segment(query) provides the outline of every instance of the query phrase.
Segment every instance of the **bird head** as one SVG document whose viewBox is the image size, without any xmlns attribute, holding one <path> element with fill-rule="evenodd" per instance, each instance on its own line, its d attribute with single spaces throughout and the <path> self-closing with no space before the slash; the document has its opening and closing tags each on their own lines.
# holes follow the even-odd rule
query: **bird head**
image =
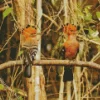
<svg viewBox="0 0 100 100">
<path fill-rule="evenodd" d="M 23 28 L 22 35 L 24 35 L 26 38 L 31 37 L 35 37 L 36 35 L 36 28 L 30 26 L 28 27 L 24 29 Z"/>
<path fill-rule="evenodd" d="M 69 25 L 64 25 L 63 30 L 64 33 L 69 35 L 76 34 L 77 28 L 76 26 L 72 24 L 67 24 Z"/>
</svg>

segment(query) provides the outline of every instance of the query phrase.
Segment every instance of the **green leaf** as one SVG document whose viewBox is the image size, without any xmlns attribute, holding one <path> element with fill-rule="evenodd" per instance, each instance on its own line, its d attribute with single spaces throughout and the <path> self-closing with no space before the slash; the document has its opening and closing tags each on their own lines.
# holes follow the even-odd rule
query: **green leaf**
<svg viewBox="0 0 100 100">
<path fill-rule="evenodd" d="M 84 19 L 84 15 L 81 11 L 81 10 L 78 9 L 77 12 L 78 18 Z"/>
<path fill-rule="evenodd" d="M 22 96 L 18 96 L 17 100 L 24 100 Z M 21 91 L 17 88 L 14 89 L 15 93 L 19 93 L 17 92 Z"/>
<path fill-rule="evenodd" d="M 100 12 L 96 12 L 96 15 L 99 20 L 100 20 Z"/>
<path fill-rule="evenodd" d="M 93 5 L 87 5 L 85 8 L 89 10 L 91 9 Z"/>
<path fill-rule="evenodd" d="M 19 50 L 18 56 L 22 55 L 24 51 L 22 49 L 20 52 Z"/>
<path fill-rule="evenodd" d="M 89 35 L 91 38 L 95 38 L 98 37 L 99 33 L 97 30 L 92 30 L 94 29 L 89 28 Z"/>
<path fill-rule="evenodd" d="M 85 17 L 83 18 L 87 21 L 91 21 L 92 19 L 92 14 L 91 13 L 87 13 Z"/>
<path fill-rule="evenodd" d="M 92 6 L 90 5 L 89 5 L 85 7 L 83 12 L 85 13 L 89 13 Z"/>
<path fill-rule="evenodd" d="M 99 31 L 95 30 L 97 31 L 95 31 L 90 35 L 93 37 L 98 37 L 99 33 Z"/>
<path fill-rule="evenodd" d="M 5 10 L 4 9 L 3 15 L 3 19 L 6 17 L 11 13 L 12 13 L 12 9 L 13 8 L 9 7 Z"/>
<path fill-rule="evenodd" d="M 24 100 L 21 95 L 20 97 L 19 95 L 18 100 Z"/>
<path fill-rule="evenodd" d="M 94 33 L 94 29 L 93 31 L 90 27 L 89 29 L 89 33 L 90 35 Z"/>
<path fill-rule="evenodd" d="M 99 43 L 100 43 L 100 40 L 99 35 L 98 37 L 94 37 L 93 40 Z"/>
<path fill-rule="evenodd" d="M 4 89 L 4 85 L 2 84 L 0 84 L 0 90 L 3 90 Z"/>
</svg>

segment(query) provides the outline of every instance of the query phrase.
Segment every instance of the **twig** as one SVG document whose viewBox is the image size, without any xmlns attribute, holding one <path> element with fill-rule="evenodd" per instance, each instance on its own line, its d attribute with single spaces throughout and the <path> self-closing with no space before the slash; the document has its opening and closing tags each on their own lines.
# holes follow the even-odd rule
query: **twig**
<svg viewBox="0 0 100 100">
<path fill-rule="evenodd" d="M 0 54 L 2 52 L 5 47 L 11 39 L 15 34 L 17 32 L 17 28 L 13 33 L 11 37 L 9 38 L 0 51 Z"/>
<path fill-rule="evenodd" d="M 99 52 L 90 60 L 93 61 L 97 61 L 95 60 L 99 59 L 100 55 L 100 52 Z"/>
<path fill-rule="evenodd" d="M 34 62 L 33 60 L 33 65 L 58 65 L 56 67 L 64 65 L 72 65 L 70 66 L 72 67 L 76 66 L 81 67 L 87 67 L 91 68 L 100 69 L 100 64 L 99 64 L 92 62 L 79 61 L 65 60 L 35 60 Z M 22 65 L 23 63 L 23 61 L 19 60 L 15 60 L 17 61 L 9 61 L 0 65 L 0 70 L 7 68 L 12 67 L 16 65 Z M 75 66 L 72 66 L 73 65 Z M 68 66 L 66 66 L 66 67 L 67 67 Z"/>
<path fill-rule="evenodd" d="M 90 90 L 89 90 L 87 94 L 85 94 L 82 98 L 86 97 L 86 96 L 92 92 L 93 90 L 97 88 L 98 85 L 99 87 L 100 83 L 99 81 L 99 83 Z"/>
<path fill-rule="evenodd" d="M 70 65 L 81 66 L 85 66 L 86 67 L 87 66 L 88 67 L 100 69 L 100 65 L 92 62 L 79 61 L 67 60 L 40 60 L 38 61 L 39 60 L 33 62 L 34 65 Z"/>
<path fill-rule="evenodd" d="M 54 23 L 55 26 L 59 27 L 59 25 L 50 17 L 43 13 L 42 15 L 46 18 L 48 19 L 53 23 Z M 0 11 L 2 11 L 6 9 L 8 7 L 6 6 L 1 8 L 0 7 Z M 36 9 L 33 10 L 36 12 Z"/>
<path fill-rule="evenodd" d="M 22 61 L 18 60 L 16 61 L 9 61 L 0 65 L 0 70 L 11 67 L 17 65 L 22 65 L 24 63 Z"/>
<path fill-rule="evenodd" d="M 3 6 L 5 7 L 0 7 L 0 12 L 3 11 L 9 7 L 7 6 Z"/>
<path fill-rule="evenodd" d="M 89 39 L 83 36 L 79 35 L 78 36 L 78 37 L 83 39 L 84 40 L 88 42 L 91 42 L 92 43 L 100 46 L 100 43 Z"/>
<path fill-rule="evenodd" d="M 82 97 L 80 98 L 84 99 L 86 98 L 87 100 L 87 98 L 91 100 L 100 100 L 100 97 Z"/>
<path fill-rule="evenodd" d="M 54 23 L 55 26 L 59 27 L 59 26 L 52 18 L 47 15 L 43 13 L 42 14 L 43 16 L 48 19 L 53 23 Z M 37 14 L 36 10 L 37 9 L 32 9 L 36 12 Z"/>
<path fill-rule="evenodd" d="M 6 91 L 7 90 L 16 94 L 16 93 L 21 95 L 27 97 L 27 93 L 24 91 L 20 89 L 16 88 L 12 88 L 7 85 L 3 80 L 4 79 L 0 78 L 0 83 L 4 85 L 5 88 L 1 91 L 5 90 L 3 91 Z"/>
<path fill-rule="evenodd" d="M 9 7 L 9 6 L 7 5 L 12 3 L 12 1 L 7 1 L 7 2 L 1 5 L 0 6 L 0 11 L 3 11 Z"/>
</svg>

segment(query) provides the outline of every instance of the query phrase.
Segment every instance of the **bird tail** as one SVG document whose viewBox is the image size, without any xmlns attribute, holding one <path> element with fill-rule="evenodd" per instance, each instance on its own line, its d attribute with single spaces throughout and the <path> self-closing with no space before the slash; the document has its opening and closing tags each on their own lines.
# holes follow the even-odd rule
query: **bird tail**
<svg viewBox="0 0 100 100">
<path fill-rule="evenodd" d="M 32 66 L 31 65 L 27 65 L 26 67 L 25 65 L 24 76 L 24 77 L 29 78 L 31 77 L 32 73 Z"/>
<path fill-rule="evenodd" d="M 73 73 L 72 68 L 69 68 L 65 66 L 64 69 L 63 82 L 70 81 L 74 80 L 73 79 Z"/>
<path fill-rule="evenodd" d="M 70 66 L 68 67 L 69 66 L 66 67 L 65 65 L 64 69 L 63 82 L 70 81 L 74 80 L 73 79 L 73 72 L 71 67 Z M 65 47 L 63 46 L 60 53 L 62 57 L 62 59 L 65 59 L 65 54 L 66 50 L 65 52 Z"/>
<path fill-rule="evenodd" d="M 32 62 L 33 58 L 32 60 L 32 54 L 30 54 L 30 52 L 26 50 L 25 52 L 24 50 L 24 62 L 25 66 L 24 73 L 24 77 L 29 78 L 31 77 L 32 73 Z"/>
</svg>

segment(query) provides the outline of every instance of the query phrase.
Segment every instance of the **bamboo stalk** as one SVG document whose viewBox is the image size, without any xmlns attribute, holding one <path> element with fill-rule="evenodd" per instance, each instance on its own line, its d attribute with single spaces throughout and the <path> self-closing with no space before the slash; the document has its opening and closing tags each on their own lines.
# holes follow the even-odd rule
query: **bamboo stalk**
<svg viewBox="0 0 100 100">
<path fill-rule="evenodd" d="M 11 24 L 10 19 L 11 21 L 11 16 L 8 16 L 7 21 L 7 39 L 9 39 L 10 34 L 11 30 L 9 29 L 11 29 L 10 24 Z M 6 61 L 9 61 L 10 57 L 11 50 L 10 49 L 10 41 L 7 45 L 8 51 L 7 49 Z M 11 72 L 11 69 L 9 67 L 7 70 L 8 77 L 7 78 L 7 83 L 10 84 L 10 76 L 9 76 Z"/>
<path fill-rule="evenodd" d="M 70 15 L 69 8 L 70 10 L 69 5 L 69 4 L 71 0 L 64 0 L 64 10 L 65 14 L 64 12 L 65 15 L 64 20 L 64 24 L 69 23 L 70 23 L 71 19 L 69 13 Z M 65 81 L 65 87 L 66 87 L 65 91 L 67 94 L 65 98 L 67 99 L 65 100 L 71 100 L 71 82 L 67 81 L 66 83 Z"/>
<path fill-rule="evenodd" d="M 80 68 L 76 66 L 74 69 L 74 85 L 73 83 L 74 87 L 75 91 L 74 89 L 75 95 L 75 100 L 80 100 L 81 95 L 81 91 L 80 80 L 81 70 L 81 66 Z M 78 54 L 76 59 L 79 60 L 80 59 L 79 54 Z"/>
<path fill-rule="evenodd" d="M 63 99 L 64 86 L 63 78 L 64 72 L 64 66 L 62 69 L 62 73 L 60 75 L 60 85 L 59 96 L 59 100 L 63 100 L 64 98 Z M 64 12 L 64 24 L 68 23 L 69 21 L 68 17 L 69 18 L 68 12 L 69 14 L 68 5 L 68 0 L 63 0 Z M 66 91 L 65 90 L 65 92 L 66 92 Z"/>
<path fill-rule="evenodd" d="M 32 70 L 31 68 L 32 72 L 32 74 L 30 78 L 25 78 L 25 80 L 26 84 L 25 82 L 26 88 L 28 95 L 27 99 L 30 100 L 34 100 L 35 96 L 35 91 L 34 93 L 35 87 L 34 88 L 35 82 L 34 80 L 35 76 L 35 66 L 32 66 Z M 35 20 L 32 18 L 35 16 L 32 9 L 32 4 L 33 0 L 25 0 L 25 7 L 27 7 L 23 10 L 25 10 L 25 26 L 30 25 L 35 25 Z"/>
<path fill-rule="evenodd" d="M 40 100 L 40 75 L 39 77 L 40 70 L 40 66 L 36 66 L 35 69 L 35 100 Z M 36 21 L 37 27 L 37 33 L 40 33 L 41 31 L 41 18 L 42 10 L 41 6 L 42 4 L 42 0 L 38 1 L 40 0 L 37 0 L 36 4 L 37 2 L 37 7 L 36 5 L 37 9 L 36 7 L 37 11 L 37 17 Z M 41 59 L 40 58 L 40 54 L 41 46 L 40 48 L 41 44 L 40 46 L 41 42 L 41 41 L 40 39 L 38 46 L 38 51 L 36 57 L 37 60 Z M 41 36 L 39 35 L 37 36 L 40 37 L 41 40 Z"/>
<path fill-rule="evenodd" d="M 63 67 L 63 71 L 61 75 L 60 76 L 60 85 L 59 96 L 59 100 L 63 100 L 64 87 L 63 77 L 64 69 Z"/>
<path fill-rule="evenodd" d="M 34 25 L 34 20 L 32 19 L 33 17 L 32 2 L 32 0 L 15 0 L 11 1 L 13 2 L 13 7 L 15 11 L 17 19 L 19 31 L 20 30 L 21 32 L 24 27 L 25 29 L 25 26 L 30 25 L 32 25 L 32 22 Z M 34 80 L 33 82 L 34 78 L 34 67 L 32 67 L 32 76 L 29 78 L 25 78 L 25 86 L 27 87 L 25 87 L 27 91 L 27 96 L 28 94 L 27 99 L 28 100 L 34 100 Z M 23 40 L 22 36 L 23 37 L 21 33 L 20 38 L 20 42 L 21 40 L 20 44 L 22 47 L 22 43 L 23 41 L 22 38 Z M 30 11 L 28 13 L 25 11 Z"/>
<path fill-rule="evenodd" d="M 69 23 L 69 8 L 68 10 L 69 4 L 68 5 L 69 1 L 67 0 L 63 0 L 64 10 L 64 24 Z"/>
<path fill-rule="evenodd" d="M 35 69 L 35 100 L 46 100 L 45 85 L 45 80 L 42 67 L 40 66 L 36 66 Z M 41 28 L 42 20 L 41 22 L 42 14 L 42 0 L 37 0 L 37 18 L 36 22 L 37 26 L 37 33 L 41 33 Z M 36 60 L 40 60 L 41 54 L 41 34 L 36 36 L 38 37 L 36 38 L 39 38 L 38 51 L 36 56 Z"/>
<path fill-rule="evenodd" d="M 17 23 L 18 21 L 18 26 L 19 30 L 22 30 L 25 26 L 25 0 L 12 0 L 14 12 L 16 13 Z"/>
</svg>

